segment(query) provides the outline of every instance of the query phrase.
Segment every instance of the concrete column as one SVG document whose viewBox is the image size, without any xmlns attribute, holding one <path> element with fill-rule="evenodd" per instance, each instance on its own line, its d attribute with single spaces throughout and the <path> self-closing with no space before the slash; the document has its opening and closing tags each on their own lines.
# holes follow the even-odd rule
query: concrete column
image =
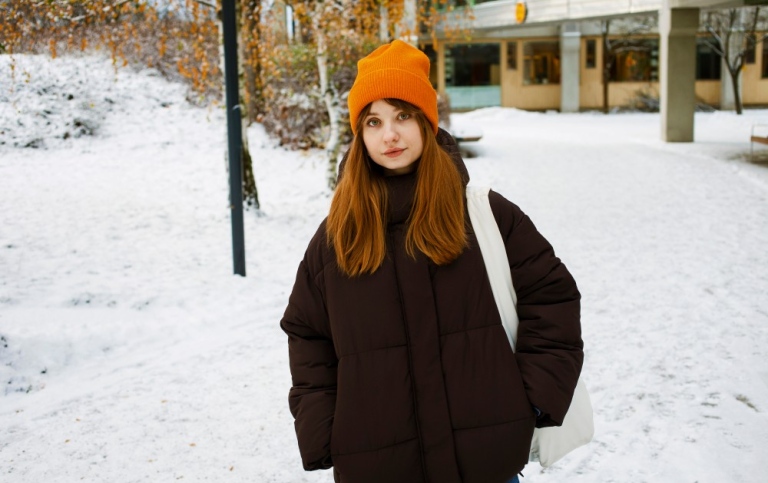
<svg viewBox="0 0 768 483">
<path fill-rule="evenodd" d="M 666 0 L 659 16 L 659 29 L 661 40 L 660 60 L 661 64 L 660 74 L 661 130 L 662 140 L 669 142 L 692 142 L 694 138 L 696 45 L 696 35 L 699 23 L 699 9 L 695 8 L 671 9 Z"/>
<path fill-rule="evenodd" d="M 577 23 L 564 23 L 561 27 L 560 44 L 561 66 L 561 112 L 578 112 L 580 107 L 580 42 L 581 38 Z"/>
</svg>

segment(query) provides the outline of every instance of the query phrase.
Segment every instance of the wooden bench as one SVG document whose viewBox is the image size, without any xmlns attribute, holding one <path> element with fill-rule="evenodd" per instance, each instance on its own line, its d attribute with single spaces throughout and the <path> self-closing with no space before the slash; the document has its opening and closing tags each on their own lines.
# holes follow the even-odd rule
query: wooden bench
<svg viewBox="0 0 768 483">
<path fill-rule="evenodd" d="M 459 146 L 463 143 L 472 142 L 476 142 L 480 140 L 483 135 L 482 130 L 472 127 L 462 126 L 458 126 L 450 130 L 451 134 Z"/>
<path fill-rule="evenodd" d="M 768 131 L 762 135 L 756 135 L 755 132 L 756 128 L 765 128 L 768 130 L 768 125 L 757 124 L 752 126 L 750 140 L 750 161 L 754 161 L 754 143 L 756 143 L 768 145 Z"/>
<path fill-rule="evenodd" d="M 455 139 L 458 145 L 459 144 L 466 142 L 474 142 L 479 141 L 482 137 L 482 135 L 476 135 L 474 136 L 455 136 Z"/>
<path fill-rule="evenodd" d="M 477 155 L 471 150 L 467 149 L 465 143 L 471 142 L 475 142 L 479 141 L 482 137 L 482 133 L 455 133 L 457 134 L 452 134 L 456 142 L 462 157 L 467 158 L 472 158 Z"/>
</svg>

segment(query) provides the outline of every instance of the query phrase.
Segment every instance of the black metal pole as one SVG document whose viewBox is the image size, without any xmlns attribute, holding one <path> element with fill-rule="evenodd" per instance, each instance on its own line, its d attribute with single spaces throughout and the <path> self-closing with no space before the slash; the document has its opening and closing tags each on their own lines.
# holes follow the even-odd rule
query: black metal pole
<svg viewBox="0 0 768 483">
<path fill-rule="evenodd" d="M 242 276 L 246 276 L 243 220 L 242 153 L 242 133 L 241 114 L 239 101 L 237 31 L 235 0 L 222 0 L 222 14 L 224 49 L 224 56 L 226 99 L 228 134 L 228 145 L 230 200 L 234 273 Z"/>
</svg>

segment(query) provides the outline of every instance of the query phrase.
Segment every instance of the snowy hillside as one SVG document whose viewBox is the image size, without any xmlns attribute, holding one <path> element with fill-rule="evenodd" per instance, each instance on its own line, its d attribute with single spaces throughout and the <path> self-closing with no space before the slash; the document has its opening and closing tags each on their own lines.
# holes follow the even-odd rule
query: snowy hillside
<svg viewBox="0 0 768 483">
<path fill-rule="evenodd" d="M 193 107 L 184 101 L 184 87 L 168 83 L 151 72 L 114 71 L 109 60 L 97 57 L 69 58 L 17 57 L 12 83 L 8 56 L 0 56 L 0 378 L 0 482 L 144 481 L 332 482 L 330 472 L 302 472 L 286 400 L 289 384 L 286 339 L 278 324 L 306 244 L 327 211 L 331 194 L 324 189 L 324 167 L 317 152 L 287 152 L 275 146 L 257 125 L 249 133 L 263 211 L 245 213 L 247 277 L 233 277 L 225 154 L 225 121 L 222 109 Z M 658 114 L 546 114 L 496 108 L 452 116 L 453 123 L 483 129 L 483 140 L 467 146 L 475 156 L 466 160 L 474 183 L 492 186 L 527 212 L 573 273 L 582 292 L 586 363 L 584 376 L 596 410 L 596 439 L 547 471 L 529 464 L 522 482 L 763 482 L 768 446 L 768 169 L 745 161 L 751 124 L 768 122 L 768 110 L 696 114 L 696 144 L 661 143 Z"/>
</svg>

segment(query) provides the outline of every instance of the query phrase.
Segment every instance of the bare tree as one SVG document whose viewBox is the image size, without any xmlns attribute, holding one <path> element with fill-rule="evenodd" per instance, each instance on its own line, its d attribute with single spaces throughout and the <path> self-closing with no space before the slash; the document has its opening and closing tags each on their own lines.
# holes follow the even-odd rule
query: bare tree
<svg viewBox="0 0 768 483">
<path fill-rule="evenodd" d="M 704 27 L 710 35 L 706 42 L 722 59 L 730 76 L 733 90 L 736 113 L 740 115 L 743 111 L 742 101 L 739 84 L 739 78 L 749 52 L 754 53 L 757 45 L 765 40 L 768 27 L 768 9 L 757 7 L 748 9 L 731 9 L 715 11 L 710 11 L 705 14 Z"/>
<path fill-rule="evenodd" d="M 310 40 L 313 44 L 319 82 L 319 92 L 328 117 L 328 133 L 325 143 L 325 151 L 327 162 L 327 181 L 329 188 L 335 189 L 337 163 L 342 144 L 341 140 L 342 124 L 341 99 L 339 91 L 331 78 L 332 63 L 330 56 L 344 49 L 343 42 L 357 37 L 357 32 L 351 27 L 348 16 L 352 9 L 350 0 L 298 0 L 292 4 L 296 16 L 308 30 Z"/>
</svg>

